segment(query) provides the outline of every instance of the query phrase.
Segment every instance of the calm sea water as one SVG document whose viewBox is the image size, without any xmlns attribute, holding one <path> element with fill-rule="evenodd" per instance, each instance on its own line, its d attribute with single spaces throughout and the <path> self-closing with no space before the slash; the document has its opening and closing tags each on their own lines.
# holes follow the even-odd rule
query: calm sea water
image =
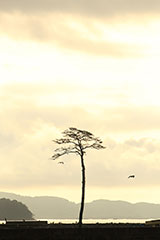
<svg viewBox="0 0 160 240">
<path fill-rule="evenodd" d="M 84 218 L 83 223 L 89 224 L 90 223 L 94 223 L 92 224 L 97 223 L 140 223 L 142 224 L 146 222 L 147 221 L 152 220 L 154 219 L 85 219 Z M 77 223 L 78 221 L 78 219 L 38 219 L 36 220 L 43 221 L 47 221 L 49 223 L 65 223 L 67 224 L 72 223 L 70 224 L 74 223 Z M 3 221 L 0 221 L 0 224 L 4 224 L 7 222 Z"/>
<path fill-rule="evenodd" d="M 146 221 L 153 220 L 151 219 L 85 219 L 84 218 L 83 223 L 140 223 L 142 224 L 146 222 Z M 79 221 L 76 219 L 40 219 L 38 220 L 44 220 L 49 222 L 47 223 L 76 223 Z"/>
</svg>

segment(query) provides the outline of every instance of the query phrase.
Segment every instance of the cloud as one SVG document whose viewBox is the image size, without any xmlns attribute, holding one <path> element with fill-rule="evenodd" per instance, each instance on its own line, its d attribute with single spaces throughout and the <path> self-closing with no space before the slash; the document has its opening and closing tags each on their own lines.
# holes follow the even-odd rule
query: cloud
<svg viewBox="0 0 160 240">
<path fill-rule="evenodd" d="M 65 163 L 64 165 L 58 164 L 58 161 L 51 161 L 49 158 L 55 148 L 48 140 L 51 136 L 51 127 L 42 127 L 39 131 L 25 138 L 25 139 L 18 148 L 14 149 L 11 147 L 8 155 L 1 155 L 1 174 L 0 178 L 3 183 L 3 186 L 9 187 L 13 186 L 20 187 L 40 186 L 41 188 L 59 186 L 79 186 L 81 181 L 80 159 L 76 156 L 67 156 L 62 159 Z M 128 147 L 125 142 L 119 142 L 114 139 L 107 138 L 105 142 L 107 149 L 100 151 L 92 150 L 88 150 L 85 157 L 87 181 L 87 186 L 98 187 L 107 187 L 111 188 L 116 187 L 130 187 L 130 181 L 128 181 L 128 174 L 135 174 L 136 178 L 134 183 L 134 187 L 141 187 L 149 185 L 159 185 L 159 151 L 160 141 L 154 145 L 154 138 L 152 143 L 157 150 L 148 154 L 145 147 L 143 147 L 136 149 L 133 147 Z M 107 146 L 110 145 L 110 141 L 115 143 L 112 149 Z M 151 139 L 147 140 L 151 142 Z"/>
<path fill-rule="evenodd" d="M 106 134 L 125 133 L 135 135 L 139 133 L 148 133 L 154 131 L 159 131 L 160 111 L 158 106 L 147 106 L 125 105 L 114 106 L 116 105 L 106 107 L 106 105 L 96 104 L 101 96 L 101 90 L 87 87 L 85 89 L 83 85 L 74 83 L 69 85 L 64 83 L 40 84 L 22 84 L 18 83 L 16 84 L 9 84 L 1 87 L 0 97 L 1 99 L 1 125 L 4 130 L 7 126 L 10 132 L 10 127 L 16 128 L 15 132 L 24 131 L 29 133 L 35 130 L 45 123 L 51 126 L 52 124 L 56 127 L 62 129 L 72 125 L 78 125 L 78 127 L 88 128 L 94 131 L 99 129 L 99 132 Z M 114 97 L 118 101 L 119 95 L 114 96 L 115 92 L 113 90 L 113 97 L 111 94 L 110 98 Z M 88 101 L 88 98 L 92 98 L 96 95 L 96 101 Z M 59 101 L 63 97 L 63 102 Z M 112 89 L 107 90 L 111 93 Z M 140 143 L 133 142 L 135 145 Z M 103 95 L 103 88 L 102 93 Z"/>
<path fill-rule="evenodd" d="M 132 139 L 130 139 L 125 142 L 128 146 L 138 148 L 142 148 L 146 149 L 147 153 L 152 153 L 158 150 L 156 149 L 159 149 L 159 142 L 158 142 L 155 140 L 153 139 L 143 138 L 138 140 Z"/>
<path fill-rule="evenodd" d="M 101 3 L 97 0 L 92 1 L 88 0 L 84 2 L 84 0 L 75 1 L 71 0 L 66 1 L 62 0 L 31 1 L 17 0 L 15 1 L 7 0 L 0 2 L 0 16 L 1 26 L 0 35 L 2 36 L 6 35 L 18 41 L 30 41 L 48 44 L 52 47 L 56 47 L 59 49 L 65 49 L 68 51 L 75 51 L 81 54 L 90 54 L 96 56 L 108 56 L 124 58 L 127 57 L 142 57 L 150 54 L 150 50 L 151 36 L 157 39 L 157 27 L 149 26 L 150 22 L 160 10 L 160 4 L 157 0 L 151 1 L 149 0 L 145 1 L 117 0 L 109 1 L 101 0 Z"/>
<path fill-rule="evenodd" d="M 50 93 L 52 88 L 56 92 L 56 86 L 46 84 L 44 88 L 39 84 L 37 87 L 33 84 L 16 85 L 2 87 L 0 105 L 1 109 L 0 116 L 1 121 L 0 130 L 0 141 L 1 145 L 0 154 L 1 174 L 0 179 L 4 186 L 9 187 L 13 186 L 21 188 L 23 187 L 38 186 L 42 188 L 54 186 L 79 186 L 81 179 L 80 162 L 77 156 L 67 156 L 62 159 L 66 162 L 63 167 L 55 161 L 51 161 L 50 159 L 56 146 L 53 145 L 52 140 L 60 136 L 62 131 L 72 126 L 91 131 L 96 136 L 101 138 L 106 149 L 101 151 L 88 151 L 86 156 L 87 182 L 88 186 L 109 187 L 117 187 L 119 186 L 128 187 L 130 183 L 127 178 L 129 174 L 136 174 L 136 179 L 135 186 L 157 185 L 159 181 L 159 168 L 160 140 L 149 137 L 138 137 L 138 134 L 150 133 L 154 130 L 159 131 L 160 112 L 158 108 L 129 106 L 131 107 L 114 107 L 106 108 L 93 112 L 88 109 L 78 105 L 69 105 L 60 106 L 53 101 L 53 105 L 39 105 L 39 99 L 44 95 Z M 118 141 L 115 136 L 126 132 L 128 137 L 124 140 Z M 9 96 L 9 98 L 4 98 L 4 95 Z M 36 95 L 32 96 L 36 89 Z"/>
<path fill-rule="evenodd" d="M 106 138 L 105 141 L 107 147 L 103 154 L 103 152 L 98 152 L 90 154 L 86 162 L 87 166 L 88 178 L 89 184 L 96 186 L 119 187 L 117 186 L 130 187 L 130 181 L 128 181 L 128 175 L 135 174 L 136 178 L 134 182 L 134 186 L 140 187 L 147 185 L 158 185 L 160 178 L 158 174 L 159 170 L 159 165 L 160 161 L 158 156 L 160 152 L 160 140 L 148 138 L 144 139 L 139 138 L 137 140 L 133 138 L 123 142 L 123 141 L 119 142 L 115 139 Z M 138 142 L 140 143 L 145 142 L 145 144 L 141 144 L 135 147 L 135 145 L 130 145 L 131 141 L 133 143 Z M 110 140 L 113 144 L 114 141 L 114 147 L 110 148 Z"/>
<path fill-rule="evenodd" d="M 135 0 L 136 1 L 128 0 L 114 0 L 110 1 L 102 0 L 101 1 L 95 0 L 86 0 L 88 1 L 81 0 L 77 1 L 71 0 L 45 0 L 47 1 L 39 0 L 33 0 L 35 1 L 27 0 L 29 1 L 21 0 L 15 0 L 14 2 L 11 0 L 0 1 L 0 7 L 1 11 L 9 11 L 7 12 L 20 11 L 25 13 L 32 12 L 30 13 L 41 12 L 55 12 L 66 13 L 86 15 L 97 17 L 103 17 L 122 14 L 137 13 L 158 13 L 160 10 L 160 4 L 158 0 L 145 0 L 141 1 Z"/>
<path fill-rule="evenodd" d="M 52 14 L 36 15 L 31 16 L 18 13 L 6 14 L 2 13 L 0 16 L 1 26 L 0 32 L 2 36 L 6 35 L 18 41 L 34 41 L 42 43 L 46 43 L 53 47 L 54 46 L 61 48 L 97 56 L 110 56 L 125 57 L 130 56 L 135 57 L 144 55 L 144 51 L 145 49 L 143 44 L 138 44 L 135 42 L 128 43 L 125 39 L 119 42 L 112 39 L 112 35 L 117 34 L 117 30 L 115 34 L 112 27 L 112 30 L 111 28 L 112 23 L 103 22 L 98 22 L 94 19 L 90 19 L 82 18 L 74 16 L 57 14 L 53 15 Z M 108 29 L 106 37 L 104 35 L 104 30 L 100 28 L 102 23 L 104 29 Z M 122 35 L 120 32 L 122 30 L 118 30 L 119 34 L 117 38 Z"/>
<path fill-rule="evenodd" d="M 103 116 L 102 125 L 106 127 L 105 128 L 107 132 L 128 132 L 132 133 L 136 132 L 135 134 L 140 131 L 140 132 L 147 131 L 155 130 L 159 131 L 159 126 L 158 128 L 160 117 L 160 111 L 158 106 L 141 106 L 129 105 L 131 106 L 122 107 L 124 106 L 116 107 L 110 107 L 105 109 L 105 107 L 101 112 L 101 116 Z"/>
</svg>

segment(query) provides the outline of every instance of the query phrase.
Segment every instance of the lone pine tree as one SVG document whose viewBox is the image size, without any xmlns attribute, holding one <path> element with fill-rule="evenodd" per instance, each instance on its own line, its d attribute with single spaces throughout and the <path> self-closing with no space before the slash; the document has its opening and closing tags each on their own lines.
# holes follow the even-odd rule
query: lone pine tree
<svg viewBox="0 0 160 240">
<path fill-rule="evenodd" d="M 52 157 L 53 161 L 54 160 L 64 155 L 69 154 L 75 154 L 79 156 L 81 161 L 82 175 L 82 188 L 81 205 L 79 215 L 79 226 L 83 225 L 82 224 L 85 196 L 85 185 L 86 181 L 85 172 L 84 155 L 86 154 L 86 150 L 89 149 L 94 149 L 98 150 L 106 148 L 102 145 L 102 141 L 91 133 L 87 131 L 78 129 L 76 128 L 70 127 L 70 128 L 66 130 L 62 133 L 63 137 L 59 139 L 53 140 L 53 142 L 59 145 L 62 145 L 62 147 L 55 149 L 54 154 Z"/>
</svg>

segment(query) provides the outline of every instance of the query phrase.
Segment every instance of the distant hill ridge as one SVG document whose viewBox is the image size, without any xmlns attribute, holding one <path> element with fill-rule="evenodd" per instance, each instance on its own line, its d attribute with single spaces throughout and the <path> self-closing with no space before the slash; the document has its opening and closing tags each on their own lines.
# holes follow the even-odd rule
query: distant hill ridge
<svg viewBox="0 0 160 240">
<path fill-rule="evenodd" d="M 6 220 L 4 219 L 11 220 L 33 220 L 33 215 L 29 209 L 28 210 L 27 206 L 22 203 L 17 201 L 18 200 L 12 200 L 5 198 L 1 198 L 0 201 L 0 220 Z"/>
<path fill-rule="evenodd" d="M 123 201 L 113 201 L 109 200 L 99 199 L 85 204 L 84 218 L 93 219 L 108 219 L 112 218 L 123 219 L 137 219 L 160 218 L 160 204 L 146 203 L 140 202 L 142 203 L 135 203 L 135 204 Z M 18 194 L 4 192 L 0 192 L 0 198 L 8 198 L 12 200 L 16 200 L 26 205 L 34 215 L 35 218 L 40 219 L 77 219 L 79 211 L 79 205 L 66 199 L 58 197 L 44 196 L 39 196 L 35 197 L 16 195 Z"/>
</svg>

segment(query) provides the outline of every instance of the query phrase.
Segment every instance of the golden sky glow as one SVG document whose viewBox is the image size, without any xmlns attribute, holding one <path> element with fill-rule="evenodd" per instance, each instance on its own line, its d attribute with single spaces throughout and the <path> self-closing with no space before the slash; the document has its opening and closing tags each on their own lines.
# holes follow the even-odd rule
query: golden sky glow
<svg viewBox="0 0 160 240">
<path fill-rule="evenodd" d="M 160 4 L 157 0 L 140 1 L 122 0 L 107 1 L 89 0 L 84 4 L 82 0 L 77 1 L 69 0 L 67 6 L 65 1 L 61 0 L 45 1 L 18 1 L 5 0 L 5 3 L 0 2 L 0 97 L 0 159 L 1 163 L 0 178 L 0 186 L 2 191 L 9 191 L 29 195 L 48 195 L 66 197 L 70 200 L 79 202 L 80 188 L 80 163 L 77 157 L 65 158 L 66 164 L 62 167 L 55 162 L 49 160 L 54 148 L 51 140 L 59 136 L 62 131 L 71 126 L 88 130 L 100 137 L 107 148 L 100 152 L 90 151 L 86 157 L 88 187 L 86 197 L 88 201 L 99 198 L 127 200 L 132 201 L 146 201 L 159 202 L 160 196 L 156 194 L 160 183 L 160 97 L 159 93 L 160 85 L 160 72 L 159 68 L 160 56 L 160 20 L 159 16 Z M 126 178 L 130 174 L 136 174 L 136 179 L 131 182 Z M 148 187 L 151 191 L 148 197 Z M 69 186 L 70 192 L 66 191 Z"/>
</svg>

